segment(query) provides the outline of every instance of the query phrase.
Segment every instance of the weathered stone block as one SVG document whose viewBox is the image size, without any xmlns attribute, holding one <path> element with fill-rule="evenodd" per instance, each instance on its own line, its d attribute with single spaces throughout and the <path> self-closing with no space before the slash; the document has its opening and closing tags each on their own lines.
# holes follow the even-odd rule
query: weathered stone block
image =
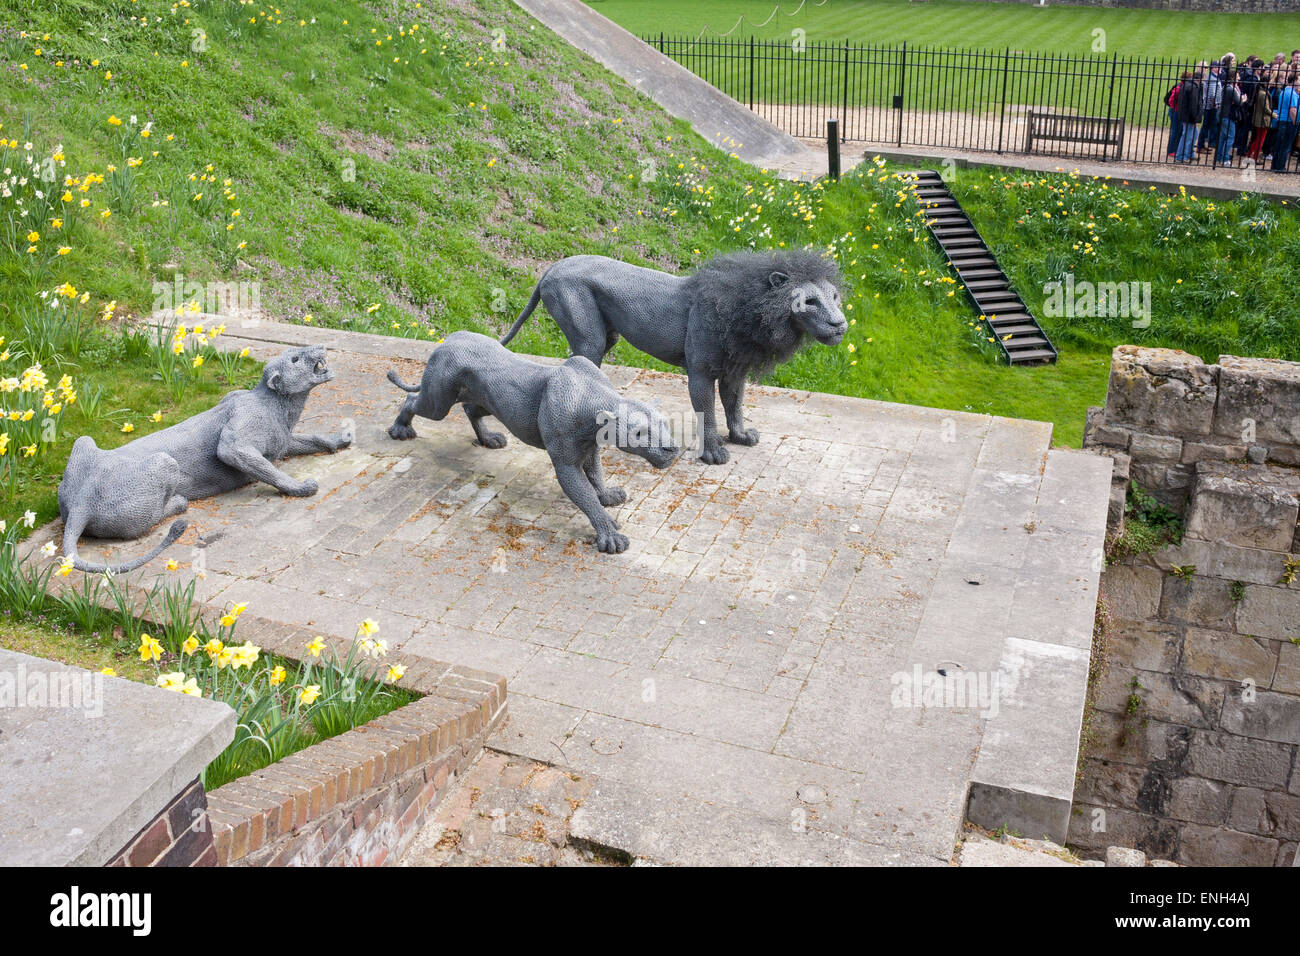
<svg viewBox="0 0 1300 956">
<path fill-rule="evenodd" d="M 1268 687 L 1272 681 L 1277 664 L 1278 642 L 1266 639 L 1258 639 L 1228 631 L 1219 631 L 1188 626 L 1184 639 L 1183 667 L 1188 673 L 1236 682 L 1251 679 L 1258 687 Z"/>
<path fill-rule="evenodd" d="M 1247 450 L 1245 444 L 1220 444 L 1188 441 L 1183 444 L 1181 461 L 1186 464 L 1194 464 L 1201 461 L 1220 461 L 1237 460 L 1245 458 Z"/>
<path fill-rule="evenodd" d="M 1163 590 L 1160 616 L 1162 620 L 1224 630 L 1233 630 L 1238 606 L 1233 598 L 1230 582 L 1193 573 L 1190 578 L 1168 573 L 1165 578 Z"/>
<path fill-rule="evenodd" d="M 1163 570 L 1169 570 L 1176 566 L 1196 565 L 1198 575 L 1248 584 L 1276 585 L 1287 556 L 1286 552 L 1276 552 L 1241 547 L 1185 536 L 1179 545 L 1165 548 L 1151 555 L 1151 562 Z"/>
<path fill-rule="evenodd" d="M 1092 716 L 1091 739 L 1088 748 L 1089 758 L 1144 768 L 1158 762 L 1162 766 L 1177 767 L 1183 764 L 1189 751 L 1194 731 L 1189 727 L 1143 719 L 1139 716 L 1127 721 L 1123 715 L 1098 711 Z"/>
<path fill-rule="evenodd" d="M 1203 436 L 1210 433 L 1218 390 L 1214 370 L 1194 355 L 1175 350 L 1142 348 L 1130 345 L 1120 345 L 1113 350 L 1104 421 L 1110 425 L 1124 425 L 1164 435 Z"/>
<path fill-rule="evenodd" d="M 1075 791 L 1075 802 L 1105 806 L 1138 809 L 1139 794 L 1149 773 L 1145 767 L 1117 763 L 1096 759 L 1088 759 Z"/>
<path fill-rule="evenodd" d="M 1101 579 L 1101 592 L 1113 620 L 1143 621 L 1156 618 L 1159 611 L 1163 581 L 1163 573 L 1155 567 L 1117 564 L 1104 569 Z"/>
<path fill-rule="evenodd" d="M 1225 829 L 1206 827 L 1195 824 L 1186 824 L 1181 831 L 1178 851 L 1174 858 L 1177 862 L 1191 866 L 1272 866 L 1277 853 L 1278 841 L 1272 839 Z"/>
<path fill-rule="evenodd" d="M 1121 425 L 1108 423 L 1105 418 L 1105 408 L 1094 406 L 1087 409 L 1083 443 L 1083 447 L 1088 449 L 1107 447 L 1122 451 L 1127 449 L 1133 431 Z"/>
<path fill-rule="evenodd" d="M 1194 777 L 1182 777 L 1172 781 L 1170 796 L 1165 813 L 1172 819 L 1212 826 L 1221 825 L 1227 817 L 1231 799 L 1231 788 L 1227 785 Z"/>
<path fill-rule="evenodd" d="M 1281 789 L 1289 778 L 1292 753 L 1291 745 L 1269 741 L 1256 740 L 1227 733 L 1196 730 L 1193 734 L 1186 767 L 1192 774 L 1214 780 L 1269 789 Z"/>
<path fill-rule="evenodd" d="M 1265 791 L 1253 788 L 1241 788 L 1233 796 L 1228 824 L 1233 829 L 1268 836 L 1294 839 L 1300 836 L 1300 797 L 1274 791 Z"/>
<path fill-rule="evenodd" d="M 1261 637 L 1289 640 L 1300 637 L 1300 590 L 1279 587 L 1248 585 L 1237 616 L 1237 630 L 1241 633 Z"/>
<path fill-rule="evenodd" d="M 1179 659 L 1179 631 L 1175 626 L 1154 622 L 1122 621 L 1112 621 L 1106 631 L 1105 638 L 1110 661 L 1142 670 L 1171 672 Z"/>
<path fill-rule="evenodd" d="M 1186 532 L 1190 537 L 1273 551 L 1288 551 L 1294 536 L 1300 505 L 1296 495 L 1277 486 L 1263 467 L 1234 467 L 1219 463 L 1199 463 L 1187 513 Z"/>
<path fill-rule="evenodd" d="M 1120 846 L 1112 846 L 1107 848 L 1105 862 L 1107 867 L 1146 867 L 1146 855 L 1143 851 Z"/>
<path fill-rule="evenodd" d="M 1189 676 L 1181 676 L 1145 671 L 1119 666 L 1113 662 L 1098 687 L 1095 704 L 1098 709 L 1117 714 L 1132 713 L 1140 720 L 1153 719 L 1170 723 L 1210 729 L 1218 727 L 1218 718 L 1224 704 L 1224 691 L 1222 683 Z"/>
<path fill-rule="evenodd" d="M 1161 435 L 1154 435 L 1136 432 L 1132 437 L 1127 454 L 1137 461 L 1175 463 L 1181 461 L 1183 442 L 1180 438 Z"/>
<path fill-rule="evenodd" d="M 1163 504 L 1181 513 L 1191 487 L 1194 475 L 1193 466 L 1160 462 L 1143 462 L 1135 459 L 1130 466 L 1130 478 Z"/>
<path fill-rule="evenodd" d="M 1152 857 L 1170 857 L 1177 843 L 1179 824 L 1155 816 L 1121 809 L 1090 806 L 1082 803 L 1076 806 L 1071 814 L 1068 842 L 1073 846 L 1103 854 L 1112 846 L 1125 845 L 1139 849 Z"/>
<path fill-rule="evenodd" d="M 1300 695 L 1300 647 L 1290 642 L 1278 642 L 1279 658 L 1271 687 L 1274 691 L 1291 694 Z"/>
<path fill-rule="evenodd" d="M 1300 445 L 1300 363 L 1271 359 L 1224 355 L 1219 357 L 1218 391 L 1214 420 L 1214 433 L 1247 442 L 1254 441 Z"/>
<path fill-rule="evenodd" d="M 1225 695 L 1221 728 L 1230 732 L 1263 740 L 1291 743 L 1300 743 L 1300 697 L 1240 687 Z"/>
</svg>

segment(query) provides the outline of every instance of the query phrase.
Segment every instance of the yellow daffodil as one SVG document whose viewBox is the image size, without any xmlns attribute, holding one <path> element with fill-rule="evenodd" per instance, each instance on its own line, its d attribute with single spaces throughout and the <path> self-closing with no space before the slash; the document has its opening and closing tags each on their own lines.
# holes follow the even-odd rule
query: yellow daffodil
<svg viewBox="0 0 1300 956">
<path fill-rule="evenodd" d="M 320 636 L 316 636 L 312 641 L 307 644 L 305 649 L 313 657 L 319 657 L 322 652 L 325 648 L 325 643 Z"/>
<path fill-rule="evenodd" d="M 320 689 L 319 685 L 309 685 L 301 689 L 299 695 L 299 700 L 301 704 L 308 706 L 315 702 L 320 697 Z"/>
<path fill-rule="evenodd" d="M 146 633 L 141 636 L 141 643 L 138 649 L 141 662 L 155 661 L 159 660 L 163 650 L 161 644 L 155 639 Z"/>
</svg>

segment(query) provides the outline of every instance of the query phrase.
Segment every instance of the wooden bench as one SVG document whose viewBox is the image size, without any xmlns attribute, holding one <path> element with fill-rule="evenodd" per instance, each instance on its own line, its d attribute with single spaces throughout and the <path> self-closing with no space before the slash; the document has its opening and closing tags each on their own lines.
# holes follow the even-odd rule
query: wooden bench
<svg viewBox="0 0 1300 956">
<path fill-rule="evenodd" d="M 1107 150 L 1103 157 L 1118 160 L 1122 158 L 1125 122 L 1123 118 L 1110 118 L 1038 112 L 1031 110 L 1027 112 L 1027 123 L 1024 152 L 1031 153 L 1036 141 L 1066 142 L 1114 147 L 1113 156 Z"/>
</svg>

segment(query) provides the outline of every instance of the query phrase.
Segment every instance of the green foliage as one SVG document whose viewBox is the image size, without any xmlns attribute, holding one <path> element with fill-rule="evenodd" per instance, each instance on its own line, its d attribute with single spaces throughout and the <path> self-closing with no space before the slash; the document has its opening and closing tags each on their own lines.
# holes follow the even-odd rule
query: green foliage
<svg viewBox="0 0 1300 956">
<path fill-rule="evenodd" d="M 1135 482 L 1130 482 L 1125 508 L 1125 529 L 1123 535 L 1114 538 L 1108 543 L 1107 558 L 1113 562 L 1129 556 L 1153 552 L 1168 545 L 1176 545 L 1182 541 L 1183 523 L 1177 513 L 1163 505 L 1153 496 L 1146 492 Z M 1195 573 L 1195 565 L 1181 568 L 1174 567 L 1174 573 L 1188 578 Z"/>
</svg>

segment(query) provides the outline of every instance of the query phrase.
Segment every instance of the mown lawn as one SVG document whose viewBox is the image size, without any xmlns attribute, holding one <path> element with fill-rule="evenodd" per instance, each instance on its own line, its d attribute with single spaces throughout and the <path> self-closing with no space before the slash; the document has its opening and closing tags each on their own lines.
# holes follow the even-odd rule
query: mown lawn
<svg viewBox="0 0 1300 956">
<path fill-rule="evenodd" d="M 1044 7 L 1017 2 L 968 2 L 964 0 L 827 0 L 823 3 L 768 0 L 587 0 L 594 9 L 639 36 L 660 33 L 698 35 L 703 31 L 735 37 L 790 38 L 792 29 L 803 28 L 809 41 L 845 41 L 881 44 L 902 43 L 1001 50 L 1009 44 L 1015 49 L 1077 54 L 1096 53 L 1094 29 L 1104 30 L 1105 54 L 1207 59 L 1235 51 L 1239 58 L 1254 53 L 1269 61 L 1276 52 L 1290 53 L 1300 32 L 1300 13 L 1270 15 L 1092 7 L 1051 4 Z"/>
</svg>

